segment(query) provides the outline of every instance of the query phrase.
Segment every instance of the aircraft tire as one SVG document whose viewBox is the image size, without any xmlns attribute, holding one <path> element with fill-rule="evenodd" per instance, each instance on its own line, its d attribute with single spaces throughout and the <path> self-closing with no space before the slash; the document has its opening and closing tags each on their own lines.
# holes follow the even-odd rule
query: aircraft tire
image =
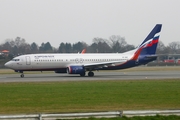
<svg viewBox="0 0 180 120">
<path fill-rule="evenodd" d="M 84 77 L 86 73 L 84 72 L 79 75 L 82 77 Z"/>
<path fill-rule="evenodd" d="M 23 78 L 24 78 L 24 74 L 21 74 L 20 77 Z"/>
<path fill-rule="evenodd" d="M 88 74 L 89 77 L 93 77 L 94 75 L 94 74 L 91 70 Z"/>
</svg>

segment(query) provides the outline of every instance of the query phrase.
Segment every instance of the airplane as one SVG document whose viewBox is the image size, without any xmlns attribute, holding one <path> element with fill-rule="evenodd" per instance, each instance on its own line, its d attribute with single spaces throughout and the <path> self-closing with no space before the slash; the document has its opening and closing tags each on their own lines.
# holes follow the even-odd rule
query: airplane
<svg viewBox="0 0 180 120">
<path fill-rule="evenodd" d="M 86 49 L 84 49 L 81 51 L 81 55 L 82 54 L 86 53 Z M 80 54 L 80 52 L 77 53 Z"/>
<path fill-rule="evenodd" d="M 83 49 L 81 53 L 82 54 L 86 53 L 86 49 Z"/>
<path fill-rule="evenodd" d="M 86 72 L 88 72 L 88 76 L 90 77 L 94 76 L 94 72 L 92 71 L 107 70 L 115 70 L 124 69 L 146 64 L 157 59 L 156 50 L 158 44 L 159 38 L 159 34 L 161 30 L 162 24 L 156 24 L 155 26 L 149 34 L 145 39 L 138 47 L 133 50 L 127 52 L 121 53 L 97 53 L 75 54 L 72 53 L 68 54 L 57 54 L 59 53 L 53 54 L 28 54 L 19 56 L 14 58 L 10 61 L 6 63 L 5 62 L 5 66 L 17 72 L 21 73 L 20 77 L 24 78 L 24 71 L 53 71 L 56 73 L 58 73 L 79 74 L 81 76 L 86 76 Z"/>
</svg>

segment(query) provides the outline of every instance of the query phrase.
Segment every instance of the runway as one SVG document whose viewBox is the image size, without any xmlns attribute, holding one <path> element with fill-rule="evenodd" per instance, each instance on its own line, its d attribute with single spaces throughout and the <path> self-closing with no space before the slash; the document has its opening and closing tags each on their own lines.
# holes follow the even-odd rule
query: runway
<svg viewBox="0 0 180 120">
<path fill-rule="evenodd" d="M 133 71 L 129 72 L 113 71 L 104 71 L 98 72 L 96 71 L 94 72 L 95 76 L 93 77 L 84 76 L 86 77 L 80 77 L 79 75 L 65 74 L 48 73 L 30 74 L 28 73 L 27 75 L 25 72 L 25 76 L 24 78 L 20 78 L 20 74 L 16 74 L 2 75 L 0 76 L 0 80 L 1 84 L 3 82 L 41 82 L 60 81 L 76 81 L 101 80 L 149 80 L 160 79 L 158 80 L 167 79 L 180 78 L 180 71 Z"/>
</svg>

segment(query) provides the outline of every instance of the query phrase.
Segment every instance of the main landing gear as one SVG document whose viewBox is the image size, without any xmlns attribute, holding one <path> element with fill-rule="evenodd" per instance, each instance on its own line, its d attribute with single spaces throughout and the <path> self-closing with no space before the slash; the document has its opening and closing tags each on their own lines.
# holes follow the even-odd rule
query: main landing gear
<svg viewBox="0 0 180 120">
<path fill-rule="evenodd" d="M 89 73 L 88 71 L 88 76 L 91 77 L 95 76 L 94 75 L 94 72 L 90 71 Z"/>
<path fill-rule="evenodd" d="M 93 77 L 94 76 L 94 72 L 90 71 L 89 70 L 88 75 L 89 77 Z M 82 77 L 83 77 L 87 74 L 84 72 L 79 75 Z"/>
<path fill-rule="evenodd" d="M 86 73 L 84 72 L 79 74 L 81 75 L 79 76 L 84 77 Z"/>
</svg>

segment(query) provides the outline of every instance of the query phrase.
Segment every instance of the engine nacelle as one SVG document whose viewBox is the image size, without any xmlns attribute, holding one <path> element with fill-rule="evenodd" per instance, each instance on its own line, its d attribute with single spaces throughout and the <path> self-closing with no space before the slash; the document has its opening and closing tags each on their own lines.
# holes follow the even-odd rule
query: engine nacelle
<svg viewBox="0 0 180 120">
<path fill-rule="evenodd" d="M 67 69 L 67 73 L 70 74 L 80 74 L 85 73 L 85 71 L 84 66 L 69 66 Z"/>
</svg>

